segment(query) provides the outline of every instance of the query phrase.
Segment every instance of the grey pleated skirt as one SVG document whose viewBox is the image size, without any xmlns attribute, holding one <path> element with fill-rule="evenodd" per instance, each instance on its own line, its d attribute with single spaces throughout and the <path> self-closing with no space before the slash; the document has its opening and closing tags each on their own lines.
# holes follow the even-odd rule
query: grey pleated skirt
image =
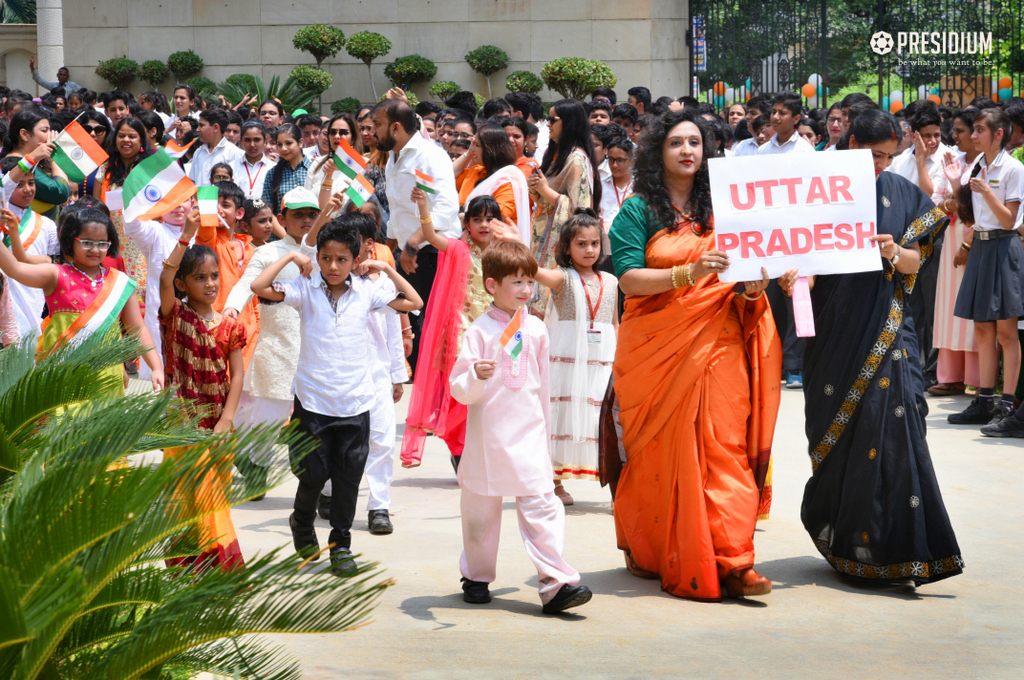
<svg viewBox="0 0 1024 680">
<path fill-rule="evenodd" d="M 1024 248 L 1019 237 L 1015 236 L 984 241 L 974 238 L 954 308 L 954 316 L 976 322 L 990 322 L 1024 316 Z"/>
</svg>

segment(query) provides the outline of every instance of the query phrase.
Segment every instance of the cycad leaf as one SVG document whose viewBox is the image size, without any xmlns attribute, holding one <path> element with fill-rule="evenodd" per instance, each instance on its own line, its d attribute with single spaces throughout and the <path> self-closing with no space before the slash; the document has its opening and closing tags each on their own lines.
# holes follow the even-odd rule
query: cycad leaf
<svg viewBox="0 0 1024 680">
<path fill-rule="evenodd" d="M 20 603 L 20 585 L 18 575 L 16 571 L 8 567 L 0 565 L 0 650 L 25 643 L 30 637 Z"/>
<path fill-rule="evenodd" d="M 301 677 L 301 671 L 297 663 L 281 647 L 268 647 L 265 641 L 256 636 L 246 636 L 239 639 L 221 640 L 192 648 L 168 660 L 163 666 L 164 670 L 179 669 L 190 672 L 203 671 L 229 677 L 242 679 L 279 680 L 296 680 Z"/>
</svg>

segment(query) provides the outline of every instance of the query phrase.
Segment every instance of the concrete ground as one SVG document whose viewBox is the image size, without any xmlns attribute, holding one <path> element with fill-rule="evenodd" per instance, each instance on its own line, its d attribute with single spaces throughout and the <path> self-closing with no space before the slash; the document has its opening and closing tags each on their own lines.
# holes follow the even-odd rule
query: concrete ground
<svg viewBox="0 0 1024 680">
<path fill-rule="evenodd" d="M 466 605 L 461 598 L 458 568 L 461 540 L 458 488 L 443 443 L 429 438 L 423 465 L 414 470 L 396 469 L 392 509 L 395 534 L 381 537 L 367 533 L 365 484 L 361 494 L 352 549 L 380 563 L 397 585 L 385 592 L 371 625 L 342 634 L 279 636 L 303 664 L 305 679 L 398 678 L 411 680 L 505 678 L 1020 678 L 1024 673 L 1021 583 L 1016 569 L 1024 564 L 1024 506 L 1020 492 L 1024 461 L 1024 441 L 981 438 L 975 428 L 954 428 L 945 422 L 946 415 L 967 405 L 966 397 L 931 399 L 929 441 L 939 480 L 967 567 L 963 575 L 918 589 L 873 590 L 842 583 L 813 547 L 798 518 L 803 487 L 810 473 L 800 392 L 784 391 L 775 445 L 774 500 L 770 521 L 760 523 L 756 536 L 757 568 L 775 583 L 772 595 L 754 600 L 699 604 L 662 593 L 658 582 L 634 578 L 626 569 L 616 545 L 608 491 L 593 483 L 567 483 L 577 503 L 568 509 L 565 556 L 596 594 L 589 604 L 557 618 L 541 615 L 535 576 L 519 536 L 513 502 L 506 501 L 497 582 L 492 585 L 493 603 L 483 606 Z M 266 500 L 237 507 L 233 514 L 245 557 L 291 541 L 287 523 L 295 481 L 270 492 Z M 320 544 L 325 546 L 330 527 L 318 518 Z M 399 422 L 404 418 L 406 400 L 400 405 Z"/>
</svg>

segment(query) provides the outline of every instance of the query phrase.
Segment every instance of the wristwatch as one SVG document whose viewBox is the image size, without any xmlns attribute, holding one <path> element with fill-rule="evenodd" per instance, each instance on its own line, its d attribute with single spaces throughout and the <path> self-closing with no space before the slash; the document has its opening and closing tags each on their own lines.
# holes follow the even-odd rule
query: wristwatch
<svg viewBox="0 0 1024 680">
<path fill-rule="evenodd" d="M 411 257 L 418 257 L 418 248 L 409 243 L 404 246 L 404 252 Z"/>
</svg>

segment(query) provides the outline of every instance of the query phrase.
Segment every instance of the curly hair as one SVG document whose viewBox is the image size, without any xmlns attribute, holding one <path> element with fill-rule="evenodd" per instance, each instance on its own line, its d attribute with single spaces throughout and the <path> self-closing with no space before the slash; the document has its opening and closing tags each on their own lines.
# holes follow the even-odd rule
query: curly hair
<svg viewBox="0 0 1024 680">
<path fill-rule="evenodd" d="M 716 152 L 716 142 L 708 124 L 696 110 L 686 108 L 679 111 L 671 112 L 656 120 L 645 132 L 639 144 L 634 169 L 634 191 L 646 201 L 650 217 L 657 223 L 674 232 L 679 226 L 678 216 L 664 184 L 663 145 L 671 129 L 683 122 L 690 122 L 697 126 L 703 142 L 703 158 L 695 177 L 689 205 L 692 222 L 699 225 L 701 235 L 713 229 L 713 214 L 708 165 L 708 159 L 714 157 Z"/>
</svg>

